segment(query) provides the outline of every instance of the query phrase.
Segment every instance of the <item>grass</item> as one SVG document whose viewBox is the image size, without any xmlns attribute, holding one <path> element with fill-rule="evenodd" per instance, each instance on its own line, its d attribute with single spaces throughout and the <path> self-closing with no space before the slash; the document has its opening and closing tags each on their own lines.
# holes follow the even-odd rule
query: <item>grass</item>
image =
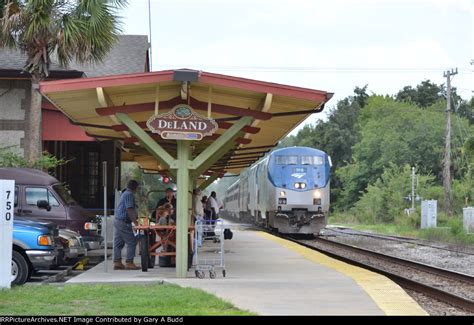
<svg viewBox="0 0 474 325">
<path fill-rule="evenodd" d="M 469 246 L 474 247 L 474 234 L 468 234 L 464 232 L 461 218 L 446 219 L 441 216 L 438 221 L 438 228 L 421 229 L 407 218 L 398 218 L 392 223 L 367 224 L 358 222 L 353 216 L 341 214 L 339 214 L 334 218 L 330 218 L 329 223 L 335 225 L 347 226 L 356 230 L 368 231 L 381 234 L 403 236 L 415 238 L 420 238 L 435 241 L 449 243 L 461 246 Z"/>
<path fill-rule="evenodd" d="M 419 233 L 417 230 L 408 226 L 402 226 L 394 224 L 378 224 L 374 225 L 362 224 L 347 224 L 343 225 L 351 228 L 356 230 L 367 231 L 383 234 L 390 235 L 394 235 L 410 237 L 418 237 Z"/>
<path fill-rule="evenodd" d="M 14 287 L 10 290 L 0 290 L 0 315 L 79 315 L 83 316 L 102 315 L 197 315 L 255 315 L 249 312 L 240 310 L 231 304 L 220 299 L 199 289 L 183 288 L 176 285 L 156 285 L 69 285 L 62 287 L 47 285 Z"/>
</svg>

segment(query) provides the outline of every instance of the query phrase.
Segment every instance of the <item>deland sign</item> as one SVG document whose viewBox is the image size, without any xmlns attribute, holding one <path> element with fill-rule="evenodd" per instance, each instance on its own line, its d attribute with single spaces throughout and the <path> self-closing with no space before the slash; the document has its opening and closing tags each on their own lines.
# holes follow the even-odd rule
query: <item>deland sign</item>
<svg viewBox="0 0 474 325">
<path fill-rule="evenodd" d="M 217 123 L 212 119 L 204 117 L 197 113 L 188 105 L 180 104 L 172 108 L 172 110 L 164 114 L 158 115 L 153 115 L 147 122 L 147 127 L 151 132 L 160 134 L 163 139 L 184 140 L 200 140 L 205 136 L 212 135 L 218 128 Z"/>
</svg>

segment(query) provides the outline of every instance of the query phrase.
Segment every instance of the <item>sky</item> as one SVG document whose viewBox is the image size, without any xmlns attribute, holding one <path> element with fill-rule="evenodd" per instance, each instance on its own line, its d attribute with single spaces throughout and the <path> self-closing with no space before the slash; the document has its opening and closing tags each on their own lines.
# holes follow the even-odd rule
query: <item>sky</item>
<svg viewBox="0 0 474 325">
<path fill-rule="evenodd" d="M 152 71 L 179 68 L 187 68 L 322 90 L 334 93 L 325 110 L 329 110 L 336 105 L 337 101 L 353 94 L 353 88 L 368 85 L 368 93 L 393 95 L 405 86 L 410 85 L 414 87 L 422 81 L 428 79 L 437 84 L 446 83 L 443 72 L 458 67 L 458 74 L 452 79 L 452 84 L 464 99 L 469 99 L 474 93 L 474 64 L 470 64 L 474 57 L 474 0 L 292 0 L 151 0 L 151 21 Z M 125 34 L 149 35 L 148 0 L 130 0 L 128 7 L 119 13 L 123 18 L 123 30 Z M 296 129 L 293 134 L 304 125 L 325 117 L 325 113 L 314 114 Z"/>
</svg>

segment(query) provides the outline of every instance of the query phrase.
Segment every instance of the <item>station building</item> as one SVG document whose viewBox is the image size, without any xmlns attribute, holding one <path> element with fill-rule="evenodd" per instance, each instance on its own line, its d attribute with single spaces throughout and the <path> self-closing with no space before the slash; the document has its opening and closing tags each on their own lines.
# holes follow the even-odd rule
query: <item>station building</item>
<svg viewBox="0 0 474 325">
<path fill-rule="evenodd" d="M 101 209 L 103 201 L 103 193 L 101 185 L 102 173 L 102 161 L 108 161 L 108 193 L 113 193 L 114 182 L 114 174 L 117 168 L 120 175 L 121 155 L 121 143 L 115 139 L 101 138 L 100 141 L 86 132 L 78 125 L 72 121 L 47 100 L 43 100 L 42 111 L 42 148 L 59 159 L 67 159 L 68 163 L 58 167 L 53 174 L 62 182 L 68 184 L 72 195 L 83 207 L 91 209 Z M 8 148 L 13 152 L 23 156 L 24 152 L 25 130 L 25 116 L 30 108 L 31 84 L 28 74 L 22 71 L 27 58 L 17 51 L 3 48 L 0 53 L 0 148 Z M 63 80 L 146 72 L 150 70 L 148 53 L 149 47 L 147 35 L 120 35 L 117 43 L 101 64 L 80 64 L 73 62 L 67 69 L 53 63 L 50 68 L 50 74 L 48 80 Z M 111 195 L 108 206 L 113 206 L 113 199 Z"/>
</svg>

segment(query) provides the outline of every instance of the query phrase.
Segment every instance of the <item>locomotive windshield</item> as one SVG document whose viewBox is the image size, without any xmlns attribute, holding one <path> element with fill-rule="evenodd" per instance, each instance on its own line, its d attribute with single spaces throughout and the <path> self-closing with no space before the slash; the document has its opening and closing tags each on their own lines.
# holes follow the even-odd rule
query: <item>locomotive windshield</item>
<svg viewBox="0 0 474 325">
<path fill-rule="evenodd" d="M 275 157 L 276 164 L 281 165 L 296 165 L 298 162 L 298 156 L 285 156 L 281 155 Z"/>
<path fill-rule="evenodd" d="M 323 157 L 317 156 L 301 156 L 301 164 L 304 165 L 323 165 L 324 163 Z"/>
</svg>

